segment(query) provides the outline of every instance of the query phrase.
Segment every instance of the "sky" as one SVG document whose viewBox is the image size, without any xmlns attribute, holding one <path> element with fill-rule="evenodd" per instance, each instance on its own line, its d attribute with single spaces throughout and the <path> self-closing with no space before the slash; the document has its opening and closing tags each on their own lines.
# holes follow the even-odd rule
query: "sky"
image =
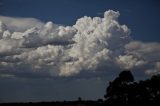
<svg viewBox="0 0 160 106">
<path fill-rule="evenodd" d="M 110 0 L 34 0 L 0 0 L 0 95 L 0 102 L 18 102 L 51 101 L 76 100 L 80 97 L 85 100 L 95 100 L 101 98 L 103 98 L 108 82 L 112 80 L 124 69 L 130 69 L 137 80 L 146 78 L 160 73 L 160 32 L 159 28 L 160 22 L 160 2 L 157 0 Z"/>
</svg>

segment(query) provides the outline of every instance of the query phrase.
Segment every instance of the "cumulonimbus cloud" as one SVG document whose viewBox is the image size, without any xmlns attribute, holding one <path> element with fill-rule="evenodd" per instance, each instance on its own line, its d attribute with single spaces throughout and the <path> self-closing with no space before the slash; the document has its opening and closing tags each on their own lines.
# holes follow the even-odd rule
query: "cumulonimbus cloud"
<svg viewBox="0 0 160 106">
<path fill-rule="evenodd" d="M 157 58 L 160 58 L 160 43 L 145 43 L 138 41 L 131 41 L 130 36 L 130 31 L 126 25 L 122 25 L 118 22 L 118 18 L 121 13 L 109 10 L 104 13 L 104 17 L 89 17 L 85 16 L 77 20 L 74 26 L 64 26 L 55 24 L 51 22 L 44 23 L 36 19 L 30 18 L 15 18 L 0 16 L 0 70 L 1 74 L 14 75 L 14 76 L 24 74 L 22 73 L 27 73 L 39 75 L 44 74 L 50 76 L 71 76 L 82 72 L 83 71 L 88 71 L 92 72 L 101 71 L 97 69 L 103 65 L 106 69 L 108 66 L 113 67 L 117 67 L 125 69 L 133 69 L 137 67 L 146 67 L 146 73 L 150 73 L 159 72 L 159 66 Z M 150 67 L 147 66 L 149 64 Z"/>
</svg>

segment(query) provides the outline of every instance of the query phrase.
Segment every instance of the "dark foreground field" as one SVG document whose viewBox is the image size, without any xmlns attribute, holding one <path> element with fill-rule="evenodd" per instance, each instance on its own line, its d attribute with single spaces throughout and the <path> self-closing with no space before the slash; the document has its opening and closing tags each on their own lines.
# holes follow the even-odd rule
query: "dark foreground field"
<svg viewBox="0 0 160 106">
<path fill-rule="evenodd" d="M 32 102 L 28 103 L 0 103 L 0 106 L 105 106 L 103 102 L 104 101 L 65 101 L 61 102 L 40 102 L 30 103 Z"/>
</svg>

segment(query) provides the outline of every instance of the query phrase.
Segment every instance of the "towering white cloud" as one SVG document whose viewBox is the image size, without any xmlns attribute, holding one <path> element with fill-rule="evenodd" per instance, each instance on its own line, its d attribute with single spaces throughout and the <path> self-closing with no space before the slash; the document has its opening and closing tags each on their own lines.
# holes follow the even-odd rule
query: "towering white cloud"
<svg viewBox="0 0 160 106">
<path fill-rule="evenodd" d="M 83 71 L 93 72 L 102 70 L 97 70 L 102 66 L 106 68 L 110 65 L 110 67 L 128 68 L 143 67 L 151 62 L 154 67 L 155 65 L 155 70 L 159 70 L 159 67 L 157 58 L 160 58 L 160 48 L 159 43 L 146 43 L 135 41 L 131 41 L 129 36 L 130 32 L 126 25 L 119 25 L 118 18 L 121 13 L 109 10 L 104 13 L 104 18 L 98 17 L 89 17 L 85 16 L 77 20 L 76 24 L 72 26 L 63 26 L 55 24 L 51 22 L 44 23 L 36 19 L 30 18 L 15 18 L 0 16 L 0 70 L 2 74 L 12 75 L 17 76 L 24 75 L 27 73 L 36 75 L 59 76 L 69 76 L 77 74 Z M 150 54 L 150 53 L 154 53 L 155 57 Z M 150 66 L 148 69 L 153 70 Z M 151 73 L 149 70 L 147 73 Z"/>
<path fill-rule="evenodd" d="M 90 17 L 86 17 L 86 16 L 77 20 L 76 24 L 73 26 L 77 31 L 73 38 L 74 42 L 75 42 L 69 52 L 69 56 L 70 56 L 77 59 L 77 61 L 75 61 L 67 63 L 64 64 L 60 71 L 61 72 L 60 75 L 69 75 L 72 73 L 77 73 L 82 70 L 95 70 L 102 62 L 111 61 L 112 57 L 115 56 L 119 55 L 122 51 L 121 51 L 126 43 L 128 42 L 129 38 L 128 36 L 130 31 L 128 29 L 125 25 L 120 25 L 117 21 L 118 15 L 119 17 L 119 12 L 115 12 L 111 10 L 110 10 L 106 12 L 105 11 L 104 18 L 96 17 L 92 18 Z"/>
</svg>

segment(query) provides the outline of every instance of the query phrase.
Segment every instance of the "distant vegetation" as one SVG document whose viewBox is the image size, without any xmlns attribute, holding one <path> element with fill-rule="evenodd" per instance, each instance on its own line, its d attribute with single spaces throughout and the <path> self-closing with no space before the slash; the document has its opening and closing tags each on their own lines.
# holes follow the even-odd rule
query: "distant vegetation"
<svg viewBox="0 0 160 106">
<path fill-rule="evenodd" d="M 114 105 L 118 104 L 117 105 L 123 104 L 122 105 L 128 104 L 129 105 L 138 104 L 136 105 L 143 104 L 154 104 L 152 105 L 160 104 L 160 75 L 153 76 L 149 79 L 143 81 L 135 82 L 133 76 L 129 70 L 128 71 L 126 70 L 127 71 L 122 71 L 116 79 L 110 82 L 109 81 L 109 85 L 106 90 L 106 94 L 104 95 L 105 99 L 99 99 L 96 101 L 92 101 L 88 100 L 86 101 L 79 97 L 77 101 L 71 101 L 53 102 L 47 102 L 29 103 L 0 103 L 0 106 L 22 106 L 62 106 L 105 106 L 114 104 Z"/>
</svg>

